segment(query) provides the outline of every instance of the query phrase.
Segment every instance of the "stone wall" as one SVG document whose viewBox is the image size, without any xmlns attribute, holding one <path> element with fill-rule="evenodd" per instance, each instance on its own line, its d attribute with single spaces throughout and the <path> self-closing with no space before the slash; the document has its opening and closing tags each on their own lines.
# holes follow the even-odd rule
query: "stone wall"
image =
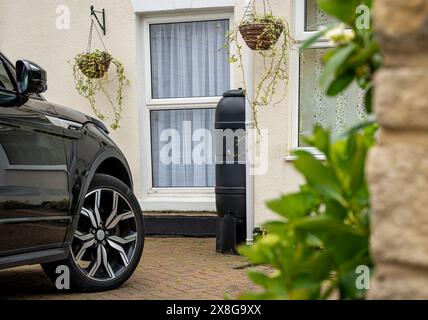
<svg viewBox="0 0 428 320">
<path fill-rule="evenodd" d="M 375 112 L 381 127 L 378 145 L 371 152 L 368 162 L 368 178 L 372 194 L 373 220 L 372 251 L 376 266 L 376 270 L 369 295 L 373 299 L 428 299 L 428 0 L 375 0 L 375 19 L 377 34 L 385 59 L 385 66 L 376 76 Z"/>
</svg>

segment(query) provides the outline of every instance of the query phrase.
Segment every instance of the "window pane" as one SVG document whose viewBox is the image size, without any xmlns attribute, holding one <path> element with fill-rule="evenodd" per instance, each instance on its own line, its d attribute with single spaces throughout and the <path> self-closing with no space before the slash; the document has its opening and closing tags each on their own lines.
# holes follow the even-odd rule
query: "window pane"
<svg viewBox="0 0 428 320">
<path fill-rule="evenodd" d="M 229 20 L 209 21 L 163 24 L 155 24 L 150 26 L 151 59 L 152 79 L 152 95 L 153 99 L 166 98 L 176 98 L 220 96 L 230 89 L 230 68 L 227 57 L 227 51 L 223 48 L 225 43 L 225 35 L 229 28 Z"/>
<path fill-rule="evenodd" d="M 0 87 L 1 89 L 5 89 L 11 91 L 15 90 L 14 89 L 14 87 L 6 70 L 4 65 L 2 61 L 0 61 Z"/>
<path fill-rule="evenodd" d="M 300 61 L 300 81 L 299 134 L 299 146 L 305 146 L 301 138 L 312 133 L 313 126 L 317 124 L 330 129 L 337 135 L 341 133 L 348 128 L 363 120 L 366 116 L 364 104 L 364 92 L 355 84 L 351 85 L 345 92 L 335 97 L 327 97 L 319 87 L 319 79 L 323 69 L 321 59 L 327 49 L 308 49 L 303 52 Z"/>
<path fill-rule="evenodd" d="M 213 187 L 215 183 L 214 169 L 215 163 L 215 141 L 214 136 L 215 109 L 189 109 L 185 110 L 173 110 L 151 111 L 152 156 L 153 180 L 153 187 Z"/>
<path fill-rule="evenodd" d="M 305 31 L 317 31 L 320 27 L 328 25 L 334 23 L 338 22 L 338 20 L 334 18 L 329 16 L 319 9 L 317 4 L 317 0 L 305 0 L 305 8 L 306 12 L 305 21 Z"/>
</svg>

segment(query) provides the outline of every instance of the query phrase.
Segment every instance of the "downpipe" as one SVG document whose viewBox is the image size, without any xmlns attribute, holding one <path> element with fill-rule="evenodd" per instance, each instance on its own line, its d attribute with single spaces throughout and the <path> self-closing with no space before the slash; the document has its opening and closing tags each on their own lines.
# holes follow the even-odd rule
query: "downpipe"
<svg viewBox="0 0 428 320">
<path fill-rule="evenodd" d="M 245 63 L 244 67 L 246 88 L 246 163 L 246 219 L 247 223 L 246 228 L 246 241 L 248 245 L 252 244 L 254 241 L 254 178 L 252 167 L 254 160 L 254 147 L 255 143 L 254 134 L 254 130 L 255 124 L 253 111 L 250 103 L 254 98 L 254 53 L 249 47 L 245 45 L 244 58 Z M 255 9 L 253 0 L 246 0 L 245 7 L 245 11 L 248 14 L 253 13 Z"/>
</svg>

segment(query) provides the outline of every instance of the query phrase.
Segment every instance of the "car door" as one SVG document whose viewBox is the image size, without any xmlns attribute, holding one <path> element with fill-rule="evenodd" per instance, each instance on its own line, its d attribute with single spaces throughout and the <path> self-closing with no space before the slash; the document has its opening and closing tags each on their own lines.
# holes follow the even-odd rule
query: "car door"
<svg viewBox="0 0 428 320">
<path fill-rule="evenodd" d="M 63 136 L 63 128 L 55 124 L 56 114 L 53 108 L 39 96 L 34 96 L 18 103 L 13 103 L 13 97 L 16 93 L 16 86 L 14 70 L 8 62 L 0 56 L 0 256 L 4 256 L 59 246 L 63 244 L 70 218 L 68 214 L 69 202 L 67 167 Z"/>
</svg>

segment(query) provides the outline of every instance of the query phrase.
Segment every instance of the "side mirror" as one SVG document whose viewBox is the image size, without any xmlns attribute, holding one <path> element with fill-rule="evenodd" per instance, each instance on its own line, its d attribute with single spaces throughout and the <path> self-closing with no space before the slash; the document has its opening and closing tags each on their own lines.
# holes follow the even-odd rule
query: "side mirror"
<svg viewBox="0 0 428 320">
<path fill-rule="evenodd" d="M 47 89 L 47 75 L 45 70 L 38 65 L 32 62 L 25 60 L 19 60 L 16 64 L 16 71 L 18 87 L 18 90 L 20 94 L 28 96 L 33 94 L 45 92 Z"/>
</svg>

